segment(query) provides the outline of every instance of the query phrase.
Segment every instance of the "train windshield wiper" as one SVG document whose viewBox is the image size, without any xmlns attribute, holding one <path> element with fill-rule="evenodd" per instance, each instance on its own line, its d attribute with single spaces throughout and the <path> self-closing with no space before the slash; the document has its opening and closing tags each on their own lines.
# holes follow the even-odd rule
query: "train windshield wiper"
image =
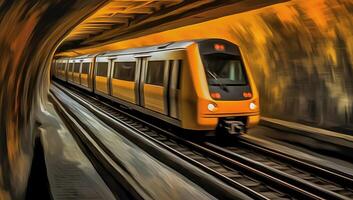
<svg viewBox="0 0 353 200">
<path fill-rule="evenodd" d="M 217 83 L 218 86 L 223 90 L 227 92 L 228 92 L 228 90 L 226 86 L 218 79 L 217 75 L 209 70 L 206 71 L 214 78 L 214 79 Z"/>
</svg>

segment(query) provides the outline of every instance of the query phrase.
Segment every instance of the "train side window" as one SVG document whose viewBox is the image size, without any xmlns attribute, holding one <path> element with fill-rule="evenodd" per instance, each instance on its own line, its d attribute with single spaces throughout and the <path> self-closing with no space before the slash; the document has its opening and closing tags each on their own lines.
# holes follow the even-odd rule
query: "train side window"
<svg viewBox="0 0 353 200">
<path fill-rule="evenodd" d="M 97 74 L 95 75 L 99 76 L 102 76 L 107 77 L 108 67 L 108 62 L 97 62 L 97 72 L 96 70 Z"/>
<path fill-rule="evenodd" d="M 88 74 L 89 73 L 89 69 L 90 63 L 82 63 L 82 67 L 81 72 L 83 74 Z"/>
<path fill-rule="evenodd" d="M 158 85 L 163 86 L 164 73 L 164 69 L 165 61 L 149 61 L 148 63 L 146 80 L 146 84 Z"/>
<path fill-rule="evenodd" d="M 74 63 L 74 70 L 72 70 L 76 73 L 79 73 L 80 67 L 80 63 Z"/>
<path fill-rule="evenodd" d="M 114 65 L 114 69 L 113 78 L 116 79 L 130 81 L 134 81 L 135 79 L 135 73 L 136 63 L 134 62 L 115 62 Z"/>
</svg>

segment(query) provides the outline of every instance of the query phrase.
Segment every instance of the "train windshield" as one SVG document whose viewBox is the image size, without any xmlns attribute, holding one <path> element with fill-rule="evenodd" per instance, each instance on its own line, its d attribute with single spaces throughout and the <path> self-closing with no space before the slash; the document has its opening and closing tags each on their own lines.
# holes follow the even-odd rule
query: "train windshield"
<svg viewBox="0 0 353 200">
<path fill-rule="evenodd" d="M 216 53 L 218 54 L 212 54 L 204 55 L 203 57 L 208 83 L 211 85 L 246 85 L 247 83 L 245 74 L 243 68 L 241 58 L 237 56 L 226 54 L 222 54 Z"/>
</svg>

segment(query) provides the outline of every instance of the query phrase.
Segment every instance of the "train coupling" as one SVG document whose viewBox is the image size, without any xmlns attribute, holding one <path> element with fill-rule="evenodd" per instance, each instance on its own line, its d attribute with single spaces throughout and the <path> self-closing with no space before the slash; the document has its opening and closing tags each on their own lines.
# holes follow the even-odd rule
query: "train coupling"
<svg viewBox="0 0 353 200">
<path fill-rule="evenodd" d="M 223 123 L 220 124 L 221 127 L 226 130 L 228 134 L 233 135 L 238 135 L 245 134 L 246 132 L 246 128 L 245 124 L 241 121 L 233 120 L 224 120 Z"/>
</svg>

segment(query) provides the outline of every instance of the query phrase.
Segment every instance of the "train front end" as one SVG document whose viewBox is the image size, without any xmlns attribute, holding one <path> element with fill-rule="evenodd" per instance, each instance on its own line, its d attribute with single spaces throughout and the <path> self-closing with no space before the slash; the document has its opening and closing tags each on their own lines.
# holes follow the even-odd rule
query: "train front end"
<svg viewBox="0 0 353 200">
<path fill-rule="evenodd" d="M 233 134 L 241 134 L 246 132 L 248 128 L 255 126 L 259 121 L 260 116 L 259 109 L 259 98 L 255 83 L 249 69 L 243 59 L 238 46 L 225 40 L 217 39 L 209 39 L 198 42 L 198 49 L 202 66 L 200 70 L 204 75 L 199 80 L 205 84 L 200 84 L 207 87 L 201 87 L 199 92 L 197 106 L 198 112 L 197 121 L 200 126 L 211 127 L 215 130 L 220 130 Z"/>
</svg>

